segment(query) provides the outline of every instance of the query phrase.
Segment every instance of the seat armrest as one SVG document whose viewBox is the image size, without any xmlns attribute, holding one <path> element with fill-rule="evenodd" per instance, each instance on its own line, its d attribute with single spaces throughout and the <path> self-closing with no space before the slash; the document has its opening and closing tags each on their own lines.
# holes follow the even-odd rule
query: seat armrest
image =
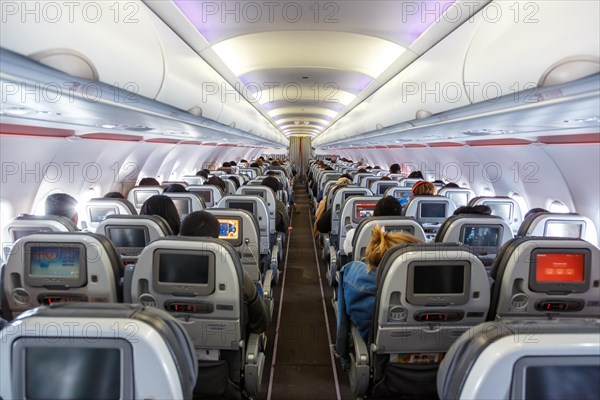
<svg viewBox="0 0 600 400">
<path fill-rule="evenodd" d="M 369 352 L 367 346 L 355 325 L 352 323 L 351 331 L 351 335 L 354 346 L 354 355 L 357 365 L 369 365 Z"/>
<path fill-rule="evenodd" d="M 123 282 L 123 299 L 124 303 L 133 303 L 132 294 L 131 296 L 132 290 L 133 279 L 135 264 L 130 264 L 125 267 Z M 137 303 L 137 298 L 136 301 Z"/>
<path fill-rule="evenodd" d="M 258 356 L 263 350 L 264 337 L 264 333 L 251 333 L 246 343 L 246 365 L 251 364 L 256 364 L 259 360 Z"/>
</svg>

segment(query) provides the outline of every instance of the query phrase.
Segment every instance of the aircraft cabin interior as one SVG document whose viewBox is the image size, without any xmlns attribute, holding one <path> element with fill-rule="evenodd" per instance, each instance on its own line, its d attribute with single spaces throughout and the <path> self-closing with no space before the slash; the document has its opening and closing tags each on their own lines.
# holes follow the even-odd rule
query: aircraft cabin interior
<svg viewBox="0 0 600 400">
<path fill-rule="evenodd" d="M 84 0 L 80 1 L 0 0 L 0 400 L 165 399 L 300 400 L 400 399 L 597 400 L 600 395 L 600 4 L 595 0 L 222 0 Z"/>
</svg>

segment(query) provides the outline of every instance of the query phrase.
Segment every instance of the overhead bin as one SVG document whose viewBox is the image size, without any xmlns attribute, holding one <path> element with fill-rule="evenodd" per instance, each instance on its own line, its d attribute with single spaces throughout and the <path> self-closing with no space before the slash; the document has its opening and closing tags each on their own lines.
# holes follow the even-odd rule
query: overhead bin
<svg viewBox="0 0 600 400">
<path fill-rule="evenodd" d="M 131 91 L 143 96 L 153 98 L 158 94 L 164 76 L 163 59 L 160 45 L 153 26 L 149 10 L 142 3 L 100 1 L 94 2 L 11 2 L 3 5 L 2 35 L 0 35 L 0 46 L 72 75 L 91 80 L 97 80 L 113 86 Z"/>
<path fill-rule="evenodd" d="M 464 66 L 464 81 L 479 84 L 479 90 L 473 90 L 473 102 L 481 102 L 502 95 L 513 94 L 528 88 L 538 86 L 545 79 L 554 84 L 575 80 L 600 71 L 600 28 L 597 23 L 600 12 L 600 3 L 596 1 L 572 1 L 568 3 L 557 1 L 521 2 L 504 2 L 500 1 L 491 3 L 475 17 L 479 22 L 467 54 Z M 548 77 L 552 72 L 559 73 L 561 77 Z"/>
</svg>

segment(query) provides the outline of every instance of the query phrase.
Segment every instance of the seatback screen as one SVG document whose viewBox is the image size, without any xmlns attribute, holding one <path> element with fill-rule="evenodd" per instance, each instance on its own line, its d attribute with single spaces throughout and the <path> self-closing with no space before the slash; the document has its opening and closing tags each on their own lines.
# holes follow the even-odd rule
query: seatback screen
<svg viewBox="0 0 600 400">
<path fill-rule="evenodd" d="M 240 228 L 238 219 L 230 219 L 220 218 L 218 219 L 220 227 L 219 239 L 230 240 L 237 240 L 240 234 L 239 230 Z"/>
<path fill-rule="evenodd" d="M 212 202 L 212 191 L 210 190 L 190 190 L 199 195 L 203 198 L 205 203 L 207 204 L 211 204 Z"/>
<path fill-rule="evenodd" d="M 455 204 L 458 207 L 465 206 L 468 204 L 469 200 L 468 194 L 466 193 L 454 192 L 450 192 L 448 196 Z"/>
<path fill-rule="evenodd" d="M 358 203 L 358 202 L 354 204 L 354 222 L 358 222 L 363 219 L 365 218 L 372 217 L 374 214 L 375 203 Z"/>
<path fill-rule="evenodd" d="M 414 267 L 413 293 L 418 294 L 456 294 L 463 293 L 464 289 L 464 265 L 443 265 L 435 266 L 420 265 Z"/>
<path fill-rule="evenodd" d="M 260 197 L 264 199 L 265 192 L 258 190 L 245 190 L 244 193 L 246 195 L 251 195 Z"/>
<path fill-rule="evenodd" d="M 346 192 L 342 193 L 342 204 L 348 199 L 352 197 L 359 196 L 363 196 L 366 194 L 363 192 L 354 192 L 348 191 L 350 192 Z"/>
<path fill-rule="evenodd" d="M 25 398 L 30 399 L 51 399 L 70 400 L 91 399 L 116 400 L 121 398 L 122 377 L 121 351 L 117 348 L 74 347 L 29 347 L 25 349 Z"/>
<path fill-rule="evenodd" d="M 116 247 L 145 247 L 147 243 L 146 240 L 146 236 L 144 228 L 122 228 L 112 227 L 107 230 L 107 235 L 110 240 L 114 243 Z"/>
<path fill-rule="evenodd" d="M 190 200 L 186 198 L 172 198 L 172 200 L 180 216 L 190 214 Z"/>
<path fill-rule="evenodd" d="M 116 207 L 94 207 L 89 207 L 90 221 L 96 223 L 102 222 L 108 215 L 114 215 L 119 213 Z"/>
<path fill-rule="evenodd" d="M 420 218 L 445 218 L 446 214 L 446 203 L 434 203 L 424 202 L 420 204 Z"/>
<path fill-rule="evenodd" d="M 156 190 L 137 190 L 134 194 L 134 196 L 135 202 L 138 207 L 142 205 L 146 200 L 155 195 L 161 194 Z"/>
<path fill-rule="evenodd" d="M 537 283 L 563 282 L 567 283 L 579 283 L 584 282 L 585 276 L 585 255 L 580 253 L 578 254 L 568 253 L 564 254 L 560 253 L 536 253 L 536 268 L 535 279 Z"/>
<path fill-rule="evenodd" d="M 389 189 L 397 186 L 397 185 L 392 183 L 388 184 L 382 184 L 384 183 L 380 184 L 379 183 L 377 195 L 383 195 Z"/>
<path fill-rule="evenodd" d="M 254 214 L 255 212 L 254 207 L 254 203 L 252 202 L 236 202 L 230 201 L 228 204 L 229 208 L 236 209 L 240 209 L 248 211 Z"/>
<path fill-rule="evenodd" d="M 39 228 L 31 229 L 25 228 L 27 229 L 17 228 L 10 228 L 11 231 L 13 242 L 21 238 L 32 234 L 39 233 L 47 232 L 51 232 L 52 230 L 48 228 Z"/>
<path fill-rule="evenodd" d="M 507 221 L 509 221 L 512 217 L 512 204 L 510 203 L 490 202 L 485 204 L 485 205 L 489 206 L 492 211 L 492 215 L 498 216 Z"/>
<path fill-rule="evenodd" d="M 463 229 L 464 230 L 462 243 L 469 246 L 480 247 L 498 247 L 500 239 L 500 227 L 482 226 L 474 226 L 464 226 Z"/>
<path fill-rule="evenodd" d="M 578 238 L 580 238 L 582 233 L 582 227 L 581 223 L 577 222 L 569 222 L 547 221 L 545 227 L 544 236 L 553 237 Z"/>
<path fill-rule="evenodd" d="M 29 275 L 33 277 L 45 277 L 49 278 L 56 277 L 79 279 L 81 264 L 80 266 L 81 249 L 77 247 L 45 246 L 30 246 L 30 264 Z"/>
<path fill-rule="evenodd" d="M 166 283 L 195 284 L 207 284 L 209 273 L 209 258 L 207 255 L 185 254 L 177 254 L 161 253 L 159 256 L 159 270 L 158 281 Z"/>
<path fill-rule="evenodd" d="M 594 365 L 565 365 L 563 366 L 530 366 L 526 368 L 525 377 L 525 393 L 524 400 L 535 400 L 539 399 L 558 400 L 564 399 L 597 400 L 600 393 L 600 366 Z"/>
</svg>

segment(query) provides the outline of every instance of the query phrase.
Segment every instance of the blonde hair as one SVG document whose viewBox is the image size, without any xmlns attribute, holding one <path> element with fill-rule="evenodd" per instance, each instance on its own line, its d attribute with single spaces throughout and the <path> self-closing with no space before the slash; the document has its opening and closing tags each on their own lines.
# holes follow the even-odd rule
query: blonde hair
<svg viewBox="0 0 600 400">
<path fill-rule="evenodd" d="M 434 184 L 430 182 L 424 181 L 419 181 L 412 187 L 413 196 L 428 195 L 435 195 L 436 191 L 436 188 Z"/>
<path fill-rule="evenodd" d="M 381 226 L 377 225 L 373 229 L 371 239 L 365 253 L 365 257 L 367 264 L 367 268 L 368 272 L 375 270 L 378 266 L 386 252 L 392 247 L 399 244 L 407 244 L 412 243 L 416 244 L 423 243 L 421 240 L 407 233 L 399 232 L 387 233 Z"/>
</svg>

